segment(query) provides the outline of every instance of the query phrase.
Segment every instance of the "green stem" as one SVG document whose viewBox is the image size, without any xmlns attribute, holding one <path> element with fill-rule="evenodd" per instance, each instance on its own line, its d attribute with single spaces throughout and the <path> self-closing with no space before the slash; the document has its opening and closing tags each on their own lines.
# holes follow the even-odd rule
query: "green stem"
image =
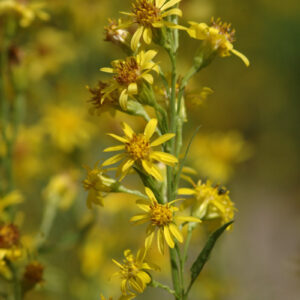
<svg viewBox="0 0 300 300">
<path fill-rule="evenodd" d="M 176 251 L 174 248 L 169 248 L 170 256 L 171 271 L 173 286 L 174 289 L 176 294 L 175 293 L 175 298 L 176 300 L 180 300 L 181 298 L 181 287 L 180 289 L 181 284 L 179 276 L 179 270 L 176 257 L 177 256 Z"/>
<path fill-rule="evenodd" d="M 59 203 L 60 198 L 54 195 L 51 199 L 47 199 L 47 204 L 45 208 L 42 221 L 38 235 L 37 234 L 35 245 L 36 243 L 36 249 L 39 250 L 41 249 L 48 237 L 52 227 L 57 211 L 58 201 Z"/>
<path fill-rule="evenodd" d="M 176 292 L 168 286 L 161 283 L 155 280 L 152 280 L 150 284 L 152 287 L 157 288 L 157 287 L 163 289 L 167 291 L 171 294 L 176 296 Z"/>
<path fill-rule="evenodd" d="M 14 299 L 17 300 L 22 300 L 22 291 L 20 281 L 19 281 L 17 272 L 15 267 L 12 262 L 11 262 L 8 260 L 6 261 L 9 268 L 12 273 L 13 287 Z"/>
<path fill-rule="evenodd" d="M 134 195 L 140 197 L 144 199 L 148 199 L 148 197 L 142 193 L 137 190 L 133 190 L 129 189 L 122 185 L 121 185 L 117 187 L 116 192 L 126 193 L 129 194 Z"/>
<path fill-rule="evenodd" d="M 185 263 L 187 259 L 187 254 L 191 239 L 194 227 L 193 227 L 189 225 L 188 227 L 188 231 L 185 243 L 183 253 L 183 255 L 182 260 L 183 258 L 183 263 Z"/>
</svg>

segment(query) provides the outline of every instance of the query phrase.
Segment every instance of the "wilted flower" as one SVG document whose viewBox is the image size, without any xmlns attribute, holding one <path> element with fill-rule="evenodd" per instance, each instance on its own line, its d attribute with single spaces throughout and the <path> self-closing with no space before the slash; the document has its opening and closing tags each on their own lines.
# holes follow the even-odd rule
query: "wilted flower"
<svg viewBox="0 0 300 300">
<path fill-rule="evenodd" d="M 117 90 L 119 93 L 119 99 L 120 105 L 124 111 L 127 109 L 127 103 L 128 97 L 133 96 L 138 94 L 138 86 L 144 82 L 144 81 L 150 84 L 153 84 L 153 76 L 149 74 L 152 70 L 157 72 L 159 72 L 158 65 L 151 61 L 156 56 L 157 52 L 153 50 L 148 50 L 147 52 L 141 51 L 135 56 L 128 57 L 124 60 L 116 60 L 112 62 L 112 68 L 105 67 L 100 69 L 101 71 L 114 74 L 113 78 L 110 82 L 108 86 L 103 90 L 104 94 L 101 102 L 105 101 L 106 97 L 111 97 L 111 94 Z"/>
<path fill-rule="evenodd" d="M 109 25 L 104 27 L 105 33 L 105 39 L 106 41 L 110 41 L 114 43 L 124 43 L 128 35 L 129 34 L 127 30 L 120 28 L 121 26 L 122 28 L 122 20 L 120 19 L 117 20 L 109 19 Z"/>
<path fill-rule="evenodd" d="M 34 261 L 26 265 L 22 280 L 22 289 L 24 293 L 32 289 L 38 284 L 42 283 L 44 281 L 43 277 L 44 271 L 44 266 L 40 263 L 38 261 Z"/>
</svg>

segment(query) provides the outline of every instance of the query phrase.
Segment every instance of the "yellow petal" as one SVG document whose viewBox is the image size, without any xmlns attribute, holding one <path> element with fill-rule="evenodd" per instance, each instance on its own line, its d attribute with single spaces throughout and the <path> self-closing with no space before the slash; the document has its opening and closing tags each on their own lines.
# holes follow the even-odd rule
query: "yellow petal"
<svg viewBox="0 0 300 300">
<path fill-rule="evenodd" d="M 231 49 L 231 52 L 235 55 L 239 57 L 244 63 L 248 68 L 250 64 L 250 63 L 247 57 L 240 52 L 234 49 Z"/>
<path fill-rule="evenodd" d="M 105 67 L 101 68 L 100 67 L 100 71 L 108 73 L 114 73 L 114 72 L 113 68 Z"/>
<path fill-rule="evenodd" d="M 111 133 L 106 134 L 117 140 L 123 143 L 127 143 L 129 141 L 125 138 Z"/>
<path fill-rule="evenodd" d="M 153 227 L 151 227 L 150 231 L 145 240 L 145 248 L 148 249 L 151 247 L 153 240 L 155 232 L 155 228 Z"/>
<path fill-rule="evenodd" d="M 182 222 L 192 222 L 201 223 L 202 221 L 198 218 L 190 216 L 176 216 L 175 219 Z"/>
<path fill-rule="evenodd" d="M 156 197 L 155 196 L 151 189 L 147 187 L 145 187 L 145 192 L 152 203 L 157 203 Z"/>
<path fill-rule="evenodd" d="M 143 39 L 145 42 L 145 43 L 149 45 L 151 43 L 152 39 L 152 31 L 150 27 L 146 27 L 144 30 L 143 35 Z"/>
<path fill-rule="evenodd" d="M 195 190 L 188 188 L 179 188 L 178 191 L 178 195 L 192 195 L 196 194 Z"/>
<path fill-rule="evenodd" d="M 165 4 L 162 6 L 160 10 L 163 11 L 173 6 L 181 1 L 182 0 L 171 0 L 169 1 Z"/>
<path fill-rule="evenodd" d="M 164 143 L 174 137 L 176 135 L 173 133 L 167 133 L 169 134 L 165 134 L 159 137 L 150 144 L 151 147 L 154 147 Z"/>
<path fill-rule="evenodd" d="M 110 152 L 119 151 L 125 149 L 125 145 L 118 145 L 120 146 L 115 146 L 106 148 L 102 151 L 104 152 Z"/>
<path fill-rule="evenodd" d="M 138 47 L 138 45 L 144 30 L 144 27 L 142 26 L 138 28 L 134 34 L 131 40 L 131 49 L 134 51 L 136 51 Z"/>
<path fill-rule="evenodd" d="M 130 139 L 133 137 L 134 133 L 134 131 L 132 129 L 127 123 L 123 122 L 122 125 L 124 134 Z"/>
<path fill-rule="evenodd" d="M 144 134 L 147 140 L 151 140 L 150 139 L 154 133 L 156 129 L 157 123 L 157 119 L 151 119 L 147 124 L 144 131 Z"/>
<path fill-rule="evenodd" d="M 167 243 L 170 248 L 174 248 L 174 244 L 175 245 L 170 233 L 168 226 L 164 226 L 164 236 Z"/>
<path fill-rule="evenodd" d="M 132 222 L 140 221 L 141 220 L 146 220 L 146 222 L 149 218 L 149 215 L 147 214 L 139 214 L 134 216 L 129 220 Z"/>
<path fill-rule="evenodd" d="M 174 9 L 171 9 L 167 11 L 162 14 L 162 17 L 165 17 L 171 15 L 176 15 L 181 17 L 182 16 L 182 12 L 181 10 L 177 8 L 172 8 Z"/>
<path fill-rule="evenodd" d="M 151 74 L 144 74 L 143 73 L 142 78 L 148 82 L 149 84 L 153 84 L 153 80 L 154 82 L 153 77 Z"/>
<path fill-rule="evenodd" d="M 125 155 L 124 153 L 120 153 L 122 154 L 118 154 L 104 161 L 102 165 L 105 166 L 117 163 L 119 161 L 126 156 Z"/>
<path fill-rule="evenodd" d="M 149 50 L 145 53 L 144 58 L 144 62 L 148 62 L 152 60 L 157 54 L 157 51 L 153 50 Z"/>
<path fill-rule="evenodd" d="M 128 93 L 127 89 L 124 89 L 121 93 L 119 97 L 119 102 L 122 109 L 126 111 L 127 109 L 127 107 Z"/>
<path fill-rule="evenodd" d="M 156 0 L 155 2 L 155 6 L 159 8 L 163 6 L 166 1 L 167 0 Z"/>
<path fill-rule="evenodd" d="M 150 206 L 150 204 L 148 200 L 142 199 L 138 199 L 136 202 L 136 203 L 138 207 L 146 212 L 149 212 L 150 210 L 149 204 Z"/>
<path fill-rule="evenodd" d="M 122 173 L 128 172 L 126 171 L 134 164 L 134 160 L 133 159 L 129 159 L 123 164 L 122 169 Z"/>
<path fill-rule="evenodd" d="M 162 162 L 165 164 L 173 166 L 174 165 L 178 162 L 178 159 L 174 156 L 171 154 L 159 151 L 155 151 L 151 153 L 150 156 L 153 159 Z"/>
<path fill-rule="evenodd" d="M 133 95 L 138 93 L 138 90 L 137 83 L 131 83 L 130 85 L 129 83 L 128 89 L 128 93 L 129 95 Z"/>
<path fill-rule="evenodd" d="M 163 230 L 161 229 L 160 228 L 157 234 L 157 244 L 159 252 L 163 255 L 164 253 L 164 239 Z"/>
<path fill-rule="evenodd" d="M 151 175 L 157 180 L 159 181 L 163 181 L 163 177 L 159 169 L 153 164 L 145 160 L 142 160 L 142 165 L 146 172 Z"/>
<path fill-rule="evenodd" d="M 177 226 L 173 223 L 171 223 L 170 225 L 169 223 L 169 228 L 174 237 L 181 243 L 183 242 L 183 238 L 182 233 L 178 230 Z"/>
</svg>

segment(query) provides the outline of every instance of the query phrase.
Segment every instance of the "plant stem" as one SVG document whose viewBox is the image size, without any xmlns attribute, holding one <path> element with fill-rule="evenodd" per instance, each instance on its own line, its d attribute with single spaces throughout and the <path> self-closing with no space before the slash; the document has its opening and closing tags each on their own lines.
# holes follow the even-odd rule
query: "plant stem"
<svg viewBox="0 0 300 300">
<path fill-rule="evenodd" d="M 176 292 L 168 286 L 161 283 L 157 281 L 152 279 L 151 283 L 150 285 L 155 288 L 157 288 L 158 287 L 163 289 L 169 292 L 170 294 L 175 295 L 176 295 Z"/>
<path fill-rule="evenodd" d="M 17 300 L 22 300 L 22 291 L 19 279 L 18 278 L 17 272 L 13 263 L 8 260 L 6 262 L 8 266 L 12 273 L 13 281 L 13 287 L 14 299 Z"/>
<path fill-rule="evenodd" d="M 125 193 L 133 195 L 140 197 L 144 199 L 148 199 L 149 198 L 142 193 L 137 190 L 133 190 L 129 189 L 122 185 L 120 185 L 119 187 L 118 185 L 117 192 L 120 192 Z"/>
</svg>

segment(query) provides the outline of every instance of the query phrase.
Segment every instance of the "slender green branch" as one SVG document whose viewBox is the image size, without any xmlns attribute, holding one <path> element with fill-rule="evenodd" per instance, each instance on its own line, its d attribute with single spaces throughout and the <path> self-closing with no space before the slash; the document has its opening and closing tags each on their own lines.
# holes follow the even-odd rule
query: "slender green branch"
<svg viewBox="0 0 300 300">
<path fill-rule="evenodd" d="M 176 293 L 175 296 L 176 300 L 180 300 L 181 298 L 181 291 L 180 286 L 181 286 L 179 274 L 179 270 L 176 257 L 177 254 L 175 249 L 169 248 L 170 256 L 171 271 L 172 277 L 173 287 Z"/>
<path fill-rule="evenodd" d="M 20 282 L 18 276 L 17 271 L 15 267 L 11 261 L 7 260 L 6 262 L 12 274 L 13 287 L 14 299 L 15 300 L 22 300 L 22 290 Z"/>
<path fill-rule="evenodd" d="M 157 281 L 152 279 L 151 283 L 149 284 L 153 287 L 156 288 L 160 288 L 165 290 L 171 294 L 176 296 L 176 292 L 168 286 L 161 283 Z"/>
<path fill-rule="evenodd" d="M 187 254 L 190 243 L 192 236 L 192 232 L 193 234 L 194 227 L 189 224 L 188 229 L 188 231 L 186 239 L 184 246 L 182 261 L 183 259 L 183 263 L 185 263 L 187 259 Z"/>
<path fill-rule="evenodd" d="M 120 192 L 129 194 L 137 196 L 142 198 L 147 199 L 147 196 L 137 190 L 133 190 L 129 189 L 122 185 L 119 185 L 116 190 L 116 192 Z"/>
</svg>

